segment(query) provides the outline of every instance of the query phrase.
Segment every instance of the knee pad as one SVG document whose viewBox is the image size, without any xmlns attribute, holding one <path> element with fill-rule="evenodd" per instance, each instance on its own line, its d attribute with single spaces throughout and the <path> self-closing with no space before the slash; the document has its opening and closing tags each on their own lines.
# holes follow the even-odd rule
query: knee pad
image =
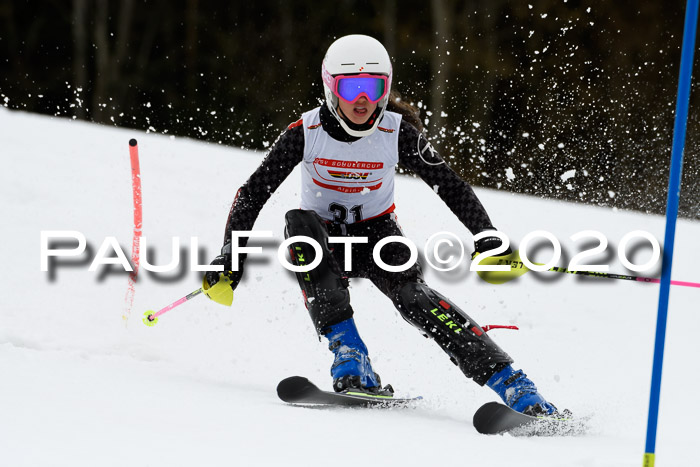
<svg viewBox="0 0 700 467">
<path fill-rule="evenodd" d="M 307 236 L 312 238 L 321 243 L 322 247 L 327 245 L 328 233 L 323 219 L 318 214 L 313 211 L 307 210 L 295 209 L 287 212 L 285 216 L 285 238 L 296 236 Z"/>
<path fill-rule="evenodd" d="M 320 262 L 313 270 L 295 273 L 305 299 L 305 304 L 318 332 L 327 326 L 339 323 L 353 316 L 348 288 L 347 278 L 340 272 L 340 267 L 334 257 L 328 243 L 328 232 L 322 219 L 315 212 L 306 210 L 290 210 L 285 217 L 285 238 L 296 236 L 308 236 L 320 244 L 323 257 Z M 288 250 L 292 264 L 299 266 L 312 263 L 316 258 L 316 251 L 313 246 L 305 242 L 297 242 L 290 245 Z"/>
<path fill-rule="evenodd" d="M 509 356 L 492 341 L 475 321 L 448 299 L 423 283 L 413 282 L 403 285 L 396 293 L 394 300 L 396 306 L 403 318 L 417 328 L 425 335 L 435 340 L 467 377 L 473 378 L 478 384 L 483 385 L 493 373 L 494 364 L 512 362 Z"/>
</svg>

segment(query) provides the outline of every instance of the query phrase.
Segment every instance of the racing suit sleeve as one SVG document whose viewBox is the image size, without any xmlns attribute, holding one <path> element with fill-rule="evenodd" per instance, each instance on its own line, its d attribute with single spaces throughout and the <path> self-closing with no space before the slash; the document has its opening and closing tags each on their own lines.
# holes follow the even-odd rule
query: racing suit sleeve
<svg viewBox="0 0 700 467">
<path fill-rule="evenodd" d="M 448 166 L 445 161 L 420 131 L 409 123 L 402 121 L 400 127 L 398 143 L 399 161 L 400 165 L 412 171 L 430 186 L 472 234 L 476 234 L 486 230 L 495 230 L 485 209 L 469 184 L 460 178 L 458 174 Z"/>
<path fill-rule="evenodd" d="M 251 230 L 261 210 L 270 197 L 296 166 L 303 160 L 304 142 L 303 126 L 301 120 L 290 125 L 279 137 L 261 164 L 238 191 L 232 204 L 226 224 L 224 244 L 230 242 L 232 230 L 247 231 Z M 247 238 L 239 238 L 239 246 L 243 247 L 247 242 Z"/>
</svg>

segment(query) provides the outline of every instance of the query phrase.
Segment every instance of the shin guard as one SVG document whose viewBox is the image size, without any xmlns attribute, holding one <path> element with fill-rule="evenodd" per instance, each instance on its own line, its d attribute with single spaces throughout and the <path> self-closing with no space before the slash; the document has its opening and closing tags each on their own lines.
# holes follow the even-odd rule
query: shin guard
<svg viewBox="0 0 700 467">
<path fill-rule="evenodd" d="M 490 339 L 479 325 L 464 312 L 443 296 L 422 283 L 412 282 L 402 286 L 396 294 L 394 301 L 397 308 L 403 317 L 428 337 L 434 339 L 466 376 L 483 386 L 495 372 L 512 362 L 511 358 L 494 342 Z"/>
<path fill-rule="evenodd" d="M 320 244 L 323 256 L 320 264 L 310 271 L 295 273 L 304 296 L 306 306 L 316 329 L 320 333 L 325 327 L 336 324 L 351 318 L 354 314 L 350 304 L 347 278 L 343 275 L 337 262 L 333 256 L 328 243 L 328 232 L 323 221 L 314 211 L 300 210 L 288 211 L 285 217 L 286 224 L 285 237 L 302 236 L 310 237 Z M 312 245 L 304 242 L 297 242 L 290 245 L 288 250 L 293 264 L 299 266 L 312 263 L 315 259 L 316 252 Z"/>
</svg>

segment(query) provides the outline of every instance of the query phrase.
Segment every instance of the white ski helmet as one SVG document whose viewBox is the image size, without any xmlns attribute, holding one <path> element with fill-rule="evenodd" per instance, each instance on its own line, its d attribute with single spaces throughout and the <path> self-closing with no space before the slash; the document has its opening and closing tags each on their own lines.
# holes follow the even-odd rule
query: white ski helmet
<svg viewBox="0 0 700 467">
<path fill-rule="evenodd" d="M 322 77 L 326 104 L 331 113 L 338 121 L 343 129 L 351 136 L 360 137 L 368 136 L 375 131 L 388 103 L 392 77 L 392 68 L 389 54 L 379 41 L 369 36 L 363 35 L 349 35 L 340 38 L 333 42 L 327 51 L 322 64 Z M 377 103 L 377 108 L 374 113 L 365 124 L 358 125 L 345 119 L 338 114 L 337 110 L 339 99 L 335 89 L 337 86 L 335 77 L 339 75 L 374 75 L 385 77 L 382 91 L 383 95 Z"/>
</svg>

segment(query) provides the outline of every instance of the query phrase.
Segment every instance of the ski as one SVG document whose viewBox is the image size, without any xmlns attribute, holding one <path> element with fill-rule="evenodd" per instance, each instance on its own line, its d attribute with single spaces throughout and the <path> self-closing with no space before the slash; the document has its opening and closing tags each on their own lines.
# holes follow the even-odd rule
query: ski
<svg viewBox="0 0 700 467">
<path fill-rule="evenodd" d="M 277 387 L 277 393 L 281 400 L 290 404 L 324 406 L 367 407 L 389 408 L 398 407 L 405 407 L 423 398 L 422 397 L 408 398 L 397 398 L 390 395 L 370 394 L 362 392 L 347 391 L 338 393 L 322 390 L 306 378 L 299 376 L 292 376 L 281 381 Z"/>
<path fill-rule="evenodd" d="M 583 434 L 586 430 L 585 419 L 579 419 L 572 417 L 568 411 L 564 411 L 563 415 L 547 416 L 531 416 L 515 411 L 503 404 L 496 402 L 489 402 L 480 407 L 475 413 L 473 419 L 473 425 L 478 432 L 484 434 L 499 434 L 508 433 L 514 436 L 559 436 Z"/>
</svg>

